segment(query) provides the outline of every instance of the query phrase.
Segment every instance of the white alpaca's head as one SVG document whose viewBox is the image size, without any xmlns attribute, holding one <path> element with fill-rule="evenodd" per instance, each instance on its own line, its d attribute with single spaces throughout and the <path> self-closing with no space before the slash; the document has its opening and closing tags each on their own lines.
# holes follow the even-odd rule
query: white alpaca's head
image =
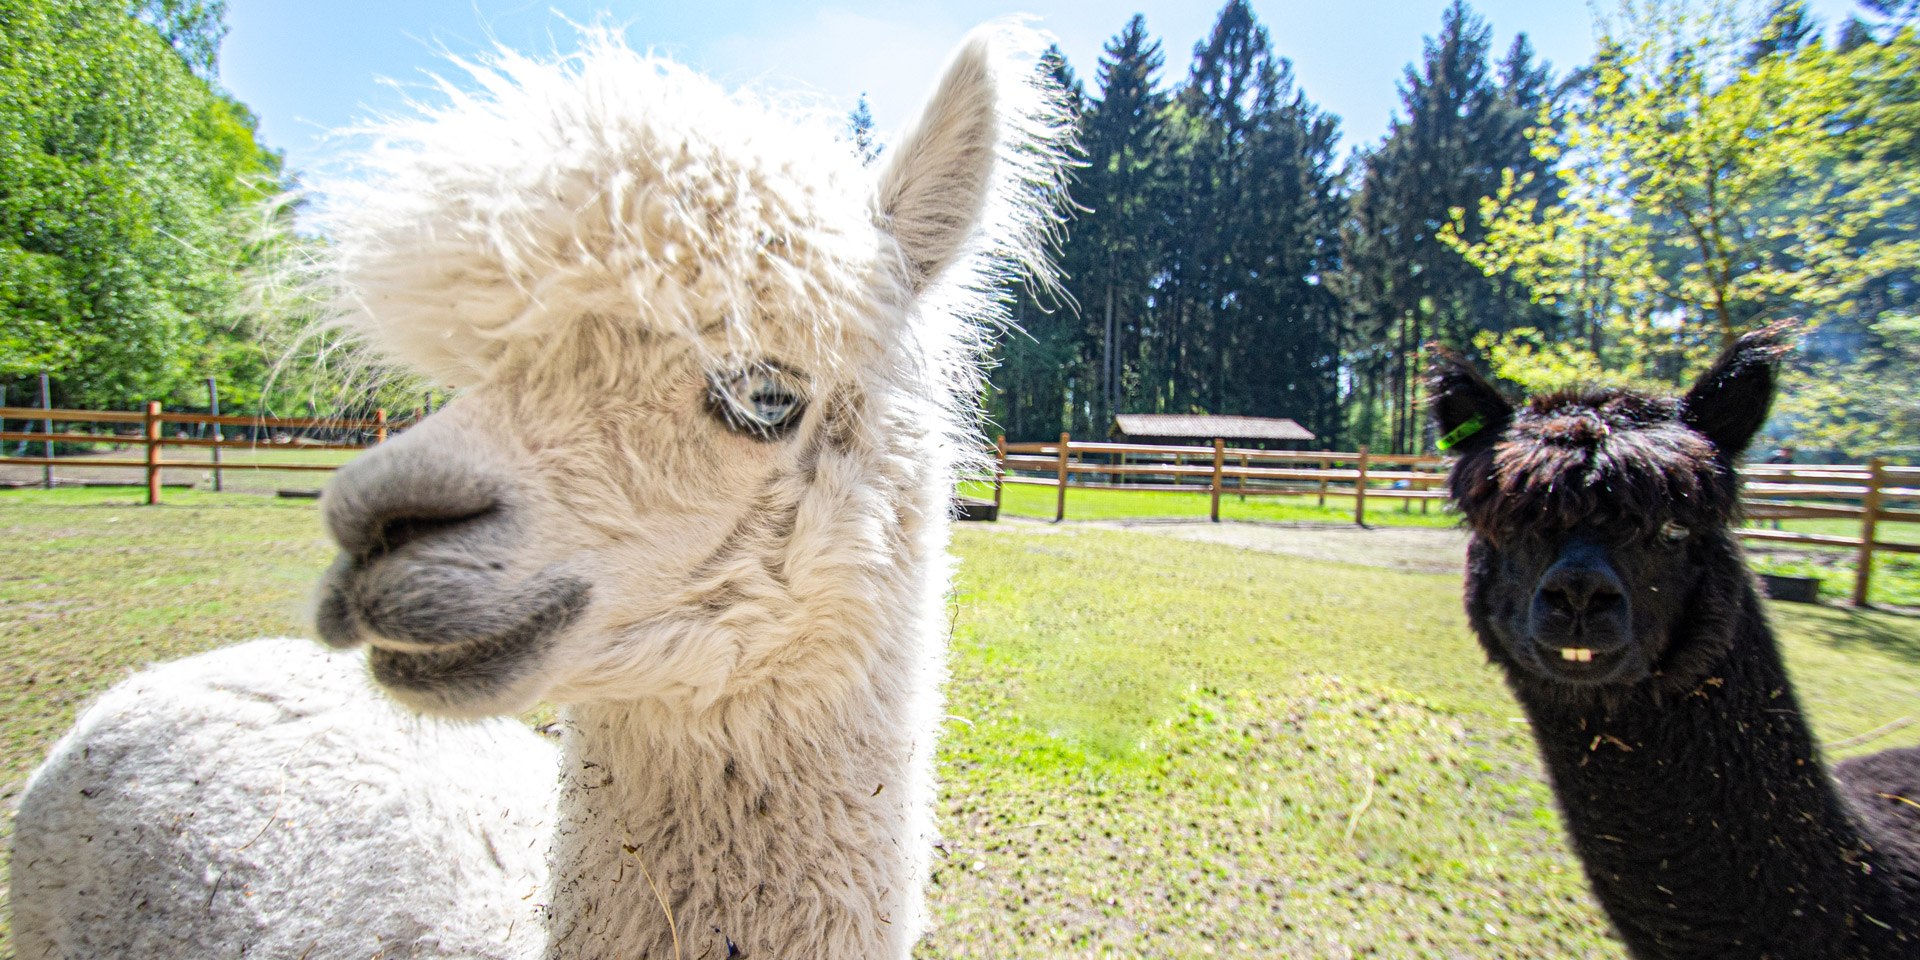
<svg viewBox="0 0 1920 960">
<path fill-rule="evenodd" d="M 328 490 L 324 517 L 342 552 L 322 586 L 317 625 L 330 644 L 370 643 L 374 675 L 403 701 L 453 715 L 516 711 L 536 700 L 673 699 L 693 708 L 772 697 L 829 704 L 889 655 L 871 641 L 937 616 L 952 471 L 970 440 L 982 332 L 999 319 L 998 284 L 1017 271 L 1050 283 L 1046 254 L 1069 137 L 1053 90 L 1032 62 L 1033 37 L 1017 27 L 991 27 L 961 46 L 917 126 L 873 169 L 864 168 L 827 121 L 808 124 L 597 34 L 580 54 L 551 65 L 508 55 L 469 69 L 473 90 L 447 90 L 448 105 L 378 128 L 364 179 L 338 191 L 329 219 L 345 313 L 375 347 L 459 392 L 442 411 L 342 470 Z"/>
</svg>

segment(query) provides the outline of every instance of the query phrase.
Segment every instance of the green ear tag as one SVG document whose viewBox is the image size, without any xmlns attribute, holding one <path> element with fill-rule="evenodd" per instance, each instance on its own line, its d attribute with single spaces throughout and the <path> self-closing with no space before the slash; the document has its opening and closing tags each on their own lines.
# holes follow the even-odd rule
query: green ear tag
<svg viewBox="0 0 1920 960">
<path fill-rule="evenodd" d="M 1458 426 L 1437 441 L 1438 450 L 1444 451 L 1448 450 L 1480 431 L 1485 425 L 1483 418 L 1477 414 Z"/>
</svg>

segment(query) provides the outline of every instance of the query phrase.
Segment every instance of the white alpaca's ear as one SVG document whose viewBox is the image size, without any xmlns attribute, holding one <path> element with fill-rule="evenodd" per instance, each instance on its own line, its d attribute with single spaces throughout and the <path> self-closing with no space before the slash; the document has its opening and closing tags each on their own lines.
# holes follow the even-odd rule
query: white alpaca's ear
<svg viewBox="0 0 1920 960">
<path fill-rule="evenodd" d="M 905 260 L 911 286 L 918 291 L 956 259 L 981 220 L 990 190 L 999 133 L 994 72 L 989 38 L 977 31 L 960 46 L 917 124 L 892 153 L 881 176 L 877 200 L 882 226 L 896 239 Z"/>
</svg>

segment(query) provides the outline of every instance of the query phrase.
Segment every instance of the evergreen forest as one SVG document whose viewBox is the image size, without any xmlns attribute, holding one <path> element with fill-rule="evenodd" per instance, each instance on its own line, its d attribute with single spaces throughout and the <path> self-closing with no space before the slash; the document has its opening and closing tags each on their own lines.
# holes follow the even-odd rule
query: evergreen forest
<svg viewBox="0 0 1920 960">
<path fill-rule="evenodd" d="M 1316 447 L 1411 452 L 1433 448 L 1420 407 L 1420 375 L 1434 343 L 1472 355 L 1502 380 L 1530 390 L 1573 381 L 1679 383 L 1731 336 L 1767 322 L 1794 320 L 1806 331 L 1770 439 L 1834 457 L 1920 456 L 1920 287 L 1920 0 L 1862 0 L 1843 23 L 1817 23 L 1799 0 L 1623 0 L 1602 9 L 1597 53 L 1585 64 L 1545 63 L 1522 34 L 1496 45 L 1494 27 L 1462 0 L 1447 4 L 1397 80 L 1399 105 L 1383 138 L 1357 143 L 1313 97 L 1246 0 L 1228 0 L 1190 53 L 1169 46 L 1140 15 L 1122 22 L 1094 64 L 1069 64 L 1055 49 L 1045 64 L 1066 88 L 1084 153 L 1071 185 L 1075 208 L 1057 252 L 1067 277 L 1063 292 L 1014 291 L 1018 329 L 999 339 L 984 403 L 995 429 L 1014 440 L 1107 436 L 1116 413 L 1217 413 L 1293 418 L 1317 435 Z M 419 385 L 331 369 L 250 279 L 300 261 L 313 238 L 292 230 L 296 176 L 258 136 L 255 115 L 219 84 L 223 0 L 0 0 L 0 386 L 9 404 L 33 404 L 44 372 L 56 405 L 124 409 L 148 398 L 193 408 L 216 377 L 229 409 L 285 414 L 419 404 Z M 865 99 L 848 119 L 851 144 L 871 159 L 881 149 Z"/>
</svg>

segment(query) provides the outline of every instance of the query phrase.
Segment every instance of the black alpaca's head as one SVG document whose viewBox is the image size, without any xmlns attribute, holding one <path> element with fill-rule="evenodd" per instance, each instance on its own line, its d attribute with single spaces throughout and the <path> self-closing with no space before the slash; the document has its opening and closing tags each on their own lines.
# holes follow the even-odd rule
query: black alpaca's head
<svg viewBox="0 0 1920 960">
<path fill-rule="evenodd" d="M 1749 580 L 1731 529 L 1738 505 L 1732 465 L 1766 419 L 1786 330 L 1776 326 L 1741 338 L 1680 398 L 1612 389 L 1541 394 L 1516 407 L 1458 357 L 1443 353 L 1431 373 L 1430 404 L 1439 429 L 1458 457 L 1449 476 L 1450 491 L 1473 535 L 1469 550 L 1467 609 L 1481 642 L 1515 682 L 1573 696 L 1661 679 L 1690 687 L 1730 642 L 1728 631 L 1688 629 L 1688 625 L 1730 618 L 1741 606 Z"/>
</svg>

